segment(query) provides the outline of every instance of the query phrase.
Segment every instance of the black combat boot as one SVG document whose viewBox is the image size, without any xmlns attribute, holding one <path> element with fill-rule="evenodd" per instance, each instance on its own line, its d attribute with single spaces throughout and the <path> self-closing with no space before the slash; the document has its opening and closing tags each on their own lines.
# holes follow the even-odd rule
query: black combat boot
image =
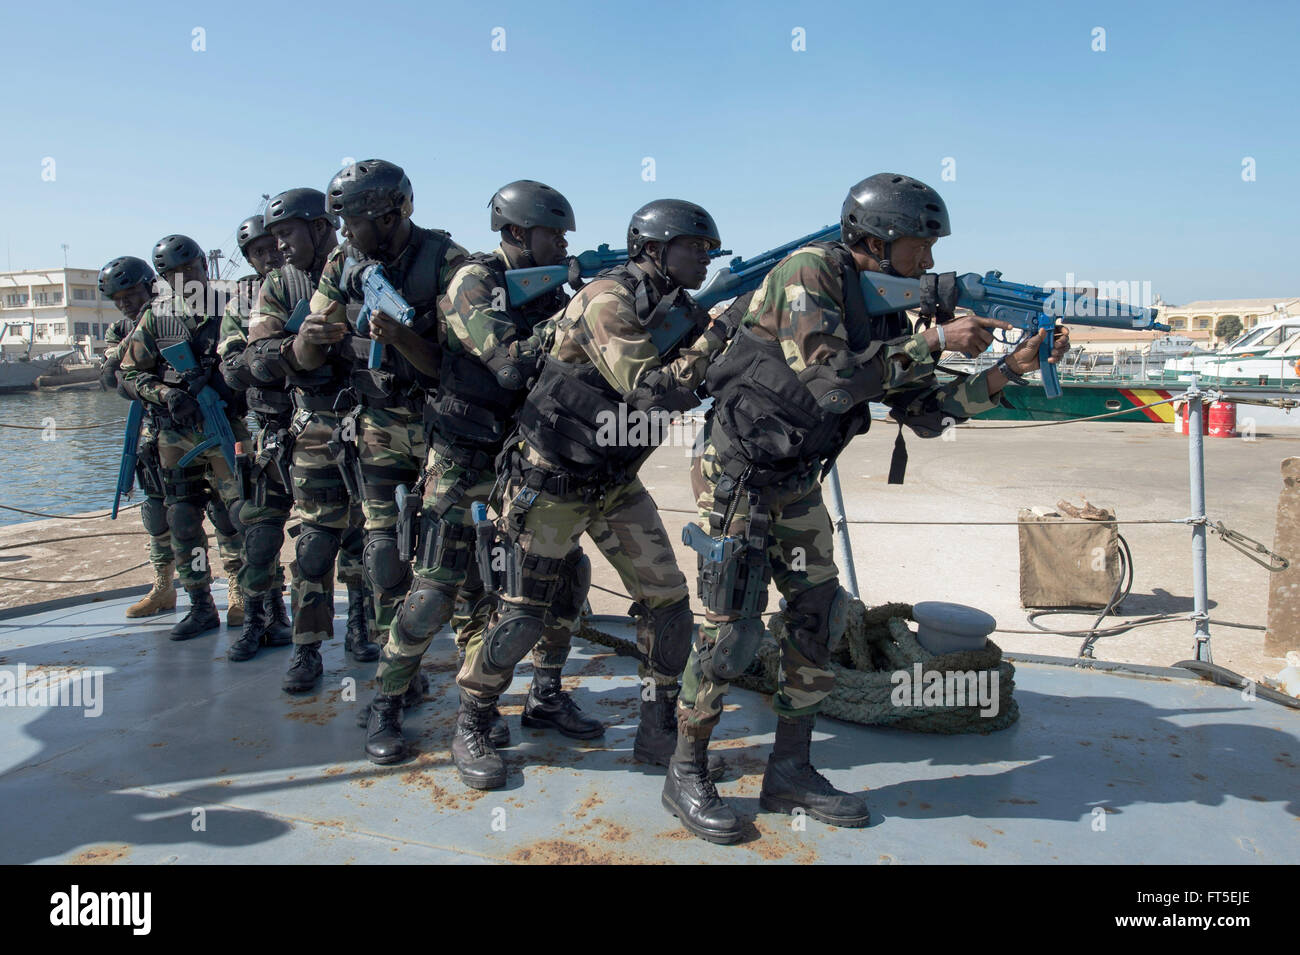
<svg viewBox="0 0 1300 955">
<path fill-rule="evenodd" d="M 411 679 L 407 689 L 402 697 L 402 705 L 404 709 L 421 704 L 429 690 L 429 683 L 427 675 L 421 670 L 417 670 Z"/>
<path fill-rule="evenodd" d="M 676 742 L 674 754 L 670 761 L 661 799 L 662 804 L 692 833 L 710 842 L 729 845 L 740 839 L 743 833 L 742 824 L 734 811 L 718 794 L 708 774 L 708 736 L 694 741 L 683 736 Z"/>
<path fill-rule="evenodd" d="M 401 697 L 397 695 L 385 695 L 381 692 L 375 696 L 368 708 L 369 715 L 365 748 L 366 755 L 374 763 L 384 765 L 400 762 L 408 756 L 408 747 L 402 732 L 401 719 L 402 712 Z"/>
<path fill-rule="evenodd" d="M 773 751 L 768 761 L 760 794 L 760 805 L 764 810 L 787 813 L 801 807 L 810 816 L 828 824 L 852 828 L 867 827 L 870 818 L 867 804 L 861 797 L 837 790 L 813 768 L 809 759 L 809 748 L 816 716 L 810 715 L 791 719 L 779 717 Z"/>
<path fill-rule="evenodd" d="M 521 725 L 531 728 L 554 729 L 568 737 L 576 739 L 590 739 L 603 735 L 605 727 L 600 721 L 584 714 L 573 701 L 569 693 L 561 689 L 561 671 L 557 668 L 535 668 L 532 685 L 522 712 Z"/>
<path fill-rule="evenodd" d="M 634 743 L 633 755 L 636 760 L 666 767 L 670 765 L 677 742 L 677 725 L 676 708 L 681 686 L 656 686 L 655 699 L 641 701 L 640 721 Z M 721 758 L 710 753 L 708 757 L 708 776 L 710 780 L 718 780 L 725 772 L 725 764 Z"/>
<path fill-rule="evenodd" d="M 265 595 L 265 606 L 267 617 L 266 630 L 263 639 L 263 646 L 283 646 L 292 643 L 292 625 L 279 584 L 273 586 Z"/>
<path fill-rule="evenodd" d="M 186 589 L 190 599 L 190 610 L 170 631 L 170 639 L 176 641 L 187 640 L 221 628 L 221 620 L 214 603 L 209 586 L 205 584 L 195 587 Z"/>
<path fill-rule="evenodd" d="M 324 672 L 319 649 L 319 642 L 295 645 L 291 664 L 282 683 L 282 690 L 291 693 L 303 693 L 312 691 Z"/>
<path fill-rule="evenodd" d="M 227 657 L 230 662 L 241 662 L 253 658 L 260 648 L 265 637 L 269 620 L 264 594 L 245 594 L 245 618 L 240 636 L 228 648 Z"/>
<path fill-rule="evenodd" d="M 345 652 L 350 653 L 357 662 L 372 662 L 378 659 L 380 654 L 380 647 L 370 640 L 366 599 L 364 589 L 349 587 L 348 595 L 347 628 L 345 638 Z"/>
<path fill-rule="evenodd" d="M 508 747 L 511 743 L 511 736 L 509 726 L 505 719 L 500 712 L 495 702 L 491 709 L 491 721 L 487 736 L 493 747 L 498 749 Z"/>
<path fill-rule="evenodd" d="M 499 788 L 505 784 L 507 775 L 504 763 L 488 739 L 487 733 L 491 720 L 491 712 L 495 702 L 480 701 L 462 690 L 460 696 L 460 703 L 452 746 L 453 759 L 464 783 L 471 788 L 484 790 Z"/>
</svg>

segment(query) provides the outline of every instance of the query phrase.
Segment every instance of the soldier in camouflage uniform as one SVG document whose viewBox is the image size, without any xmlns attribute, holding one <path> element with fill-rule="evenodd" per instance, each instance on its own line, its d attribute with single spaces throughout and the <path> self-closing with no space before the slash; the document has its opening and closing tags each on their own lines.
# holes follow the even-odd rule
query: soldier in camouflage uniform
<svg viewBox="0 0 1300 955">
<path fill-rule="evenodd" d="M 159 468 L 157 446 L 158 424 L 145 403 L 146 413 L 142 420 L 139 434 L 136 479 L 145 497 L 141 507 L 142 523 L 150 538 L 149 558 L 154 571 L 154 581 L 151 590 L 139 601 L 127 608 L 126 618 L 140 618 L 176 609 L 176 595 L 173 581 L 174 567 L 170 530 L 166 518 L 165 492 Z M 106 347 L 101 372 L 101 385 L 106 390 L 118 390 L 129 400 L 134 400 L 120 386 L 117 373 L 126 347 L 126 341 L 153 295 L 154 271 L 144 260 L 129 255 L 111 260 L 99 273 L 98 285 L 101 295 L 111 298 L 123 317 L 111 325 L 105 334 Z"/>
<path fill-rule="evenodd" d="M 240 471 L 243 499 L 238 518 L 244 534 L 245 558 L 237 583 L 247 609 L 243 629 L 226 653 L 232 663 L 251 659 L 262 645 L 277 646 L 291 642 L 291 628 L 282 593 L 284 574 L 278 553 L 292 500 L 277 474 L 275 463 L 267 457 L 275 453 L 278 439 L 289 426 L 293 408 L 285 390 L 253 381 L 244 359 L 250 320 L 263 280 L 271 270 L 283 266 L 283 256 L 274 237 L 266 231 L 262 215 L 255 215 L 241 222 L 236 234 L 240 251 L 256 273 L 240 279 L 224 313 L 218 347 L 222 375 L 231 389 L 244 397 L 259 426 L 251 453 L 242 452 Z"/>
<path fill-rule="evenodd" d="M 365 749 L 371 760 L 384 765 L 406 758 L 398 702 L 434 635 L 451 619 L 466 660 L 479 659 L 483 630 L 490 608 L 474 553 L 475 532 L 470 506 L 487 501 L 495 482 L 494 464 L 537 370 L 543 349 L 533 330 L 567 304 L 567 296 L 560 288 L 517 307 L 508 306 L 505 270 L 557 265 L 566 259 L 565 231 L 576 229 L 572 207 L 562 194 L 541 183 L 524 180 L 505 185 L 491 199 L 490 227 L 502 235 L 498 250 L 470 257 L 456 272 L 439 307 L 445 326 L 438 391 L 426 397 L 425 422 L 429 451 L 415 564 L 415 582 L 393 624 L 393 639 L 384 647 L 380 681 Z M 534 677 L 521 720 L 524 726 L 556 729 L 571 738 L 592 739 L 605 731 L 602 723 L 582 714 L 561 686 L 561 672 L 585 594 L 567 587 L 552 609 L 557 623 L 546 630 L 533 653 Z M 509 730 L 494 708 L 488 739 L 494 747 L 509 745 Z M 459 767 L 467 758 L 460 734 L 452 750 Z M 491 687 L 498 694 L 510 681 L 506 674 Z M 471 786 L 478 780 L 462 768 L 462 775 Z M 400 518 L 414 523 L 414 507 Z M 457 604 L 471 611 L 455 618 Z"/>
<path fill-rule="evenodd" d="M 633 216 L 628 230 L 629 263 L 600 274 L 576 294 L 554 326 L 554 343 L 518 416 L 522 441 L 503 455 L 501 529 L 506 537 L 508 570 L 505 591 L 482 642 L 470 644 L 459 678 L 462 694 L 453 752 L 463 779 L 478 789 L 504 785 L 505 765 L 485 735 L 492 704 L 510 681 L 514 667 L 551 627 L 570 626 L 590 581 L 589 562 L 572 557 L 585 531 L 614 567 L 634 600 L 644 689 L 634 755 L 644 761 L 667 764 L 675 741 L 674 707 L 690 645 L 692 624 L 687 587 L 654 502 L 636 474 L 661 438 L 643 426 L 620 434 L 612 422 L 653 417 L 657 422 L 699 404 L 695 393 L 709 359 L 726 342 L 726 331 L 706 315 L 685 290 L 699 287 L 708 271 L 709 251 L 721 245 L 714 219 L 698 205 L 673 199 L 648 203 Z"/>
<path fill-rule="evenodd" d="M 840 242 L 820 242 L 798 249 L 773 268 L 747 305 L 741 330 L 708 370 L 705 385 L 714 399 L 691 477 L 702 523 L 713 538 L 738 537 L 743 548 L 724 565 L 701 560 L 700 591 L 708 612 L 691 653 L 679 705 L 679 737 L 662 796 L 663 804 L 693 833 L 715 843 L 735 842 L 743 834 L 737 815 L 721 800 L 705 772 L 708 741 L 721 716 L 727 686 L 753 661 L 765 630 L 760 616 L 772 577 L 786 601 L 779 688 L 772 701 L 779 723 L 759 802 L 768 811 L 802 810 L 827 823 L 849 827 L 867 826 L 870 814 L 863 798 L 836 790 L 809 762 L 809 746 L 816 715 L 834 682 L 828 661 L 844 630 L 849 597 L 838 585 L 831 526 L 821 495 L 821 479 L 850 439 L 870 427 L 869 401 L 884 401 L 898 420 L 926 438 L 997 404 L 995 396 L 1006 382 L 1037 367 L 1038 336 L 1009 356 L 998 368 L 943 385 L 934 378 L 935 363 L 944 347 L 974 355 L 986 349 L 999 322 L 969 316 L 912 334 L 905 313 L 868 317 L 858 273 L 870 270 L 916 278 L 933 265 L 929 247 L 949 230 L 947 209 L 934 189 L 908 177 L 880 174 L 855 185 L 842 207 Z M 1063 333 L 1055 354 L 1059 357 L 1069 345 Z"/>
<path fill-rule="evenodd" d="M 417 227 L 411 221 L 413 190 L 402 168 L 382 160 L 367 160 L 346 166 L 333 177 L 326 192 L 326 209 L 342 218 L 346 243 L 330 253 L 311 301 L 311 312 L 294 344 L 294 361 L 306 371 L 320 367 L 330 355 L 345 356 L 351 363 L 350 387 L 338 407 L 349 408 L 334 436 L 346 459 L 339 464 L 362 497 L 366 528 L 365 569 L 375 599 L 377 632 L 383 642 L 412 580 L 410 564 L 398 554 L 396 495 L 397 486 L 416 487 L 427 460 L 423 415 L 424 393 L 436 387 L 438 371 L 438 302 L 465 251 L 445 232 Z M 368 336 L 360 333 L 347 307 L 363 304 L 363 283 L 376 266 L 415 313 L 410 327 L 376 309 L 369 317 Z M 383 346 L 380 368 L 368 368 L 372 342 Z M 382 664 L 378 674 L 381 683 L 386 679 Z M 313 329 L 310 342 L 305 336 L 309 326 Z"/>
<path fill-rule="evenodd" d="M 350 357 L 320 337 L 323 331 L 328 339 L 334 333 L 322 321 L 301 315 L 337 245 L 337 218 L 326 210 L 325 194 L 315 189 L 295 187 L 270 199 L 265 215 L 267 230 L 277 239 L 287 264 L 266 276 L 253 317 L 245 361 L 256 381 L 291 387 L 295 413 L 280 443 L 291 450 L 294 514 L 301 522 L 295 545 L 293 642 L 296 650 L 282 687 L 290 693 L 312 690 L 320 674 L 319 644 L 333 637 L 334 579 L 347 588 L 348 608 L 344 650 L 360 663 L 378 659 L 379 647 L 370 640 L 367 609 L 370 603 L 363 567 L 364 519 L 360 502 L 350 494 L 329 444 L 350 404 L 346 394 L 352 370 Z M 313 350 L 313 363 L 305 368 L 298 356 Z M 278 549 L 283 538 L 268 538 L 264 549 Z"/>
<path fill-rule="evenodd" d="M 207 384 L 224 399 L 231 429 L 237 440 L 249 440 L 241 406 L 217 372 L 217 344 L 221 317 L 209 291 L 206 260 L 198 244 L 186 236 L 170 235 L 158 242 L 152 255 L 159 277 L 173 287 L 156 297 L 143 312 L 122 360 L 122 376 L 140 399 L 150 403 L 159 423 L 159 458 L 166 488 L 167 517 L 180 578 L 190 597 L 190 611 L 171 631 L 172 640 L 187 640 L 220 627 L 220 620 L 211 596 L 206 534 L 203 529 L 203 509 L 215 493 L 222 506 L 207 508 L 219 536 L 228 581 L 236 579 L 242 563 L 242 536 L 230 518 L 240 502 L 238 483 L 219 446 L 207 449 L 183 469 L 178 462 L 204 440 L 202 412 L 194 396 Z M 162 356 L 161 348 L 187 340 L 202 370 L 196 378 L 187 379 Z M 228 624 L 237 626 L 243 618 L 237 585 L 229 587 Z"/>
</svg>

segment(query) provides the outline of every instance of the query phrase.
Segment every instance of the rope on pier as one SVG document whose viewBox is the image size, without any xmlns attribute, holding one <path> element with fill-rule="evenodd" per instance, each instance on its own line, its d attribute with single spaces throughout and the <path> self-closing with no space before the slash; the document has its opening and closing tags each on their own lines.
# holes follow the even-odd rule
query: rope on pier
<svg viewBox="0 0 1300 955">
<path fill-rule="evenodd" d="M 125 427 L 125 418 L 115 421 L 103 422 L 86 425 L 74 426 L 57 425 L 53 426 L 57 430 L 71 431 L 88 430 L 111 427 Z M 0 422 L 0 428 L 6 428 L 20 430 L 46 431 L 46 426 L 31 426 Z"/>
<path fill-rule="evenodd" d="M 95 520 L 111 516 L 111 510 L 100 514 L 80 515 L 60 515 L 30 510 L 4 504 L 0 504 L 0 509 L 51 519 L 76 520 Z M 119 513 L 135 508 L 140 507 L 143 502 L 139 502 L 119 508 Z"/>
</svg>

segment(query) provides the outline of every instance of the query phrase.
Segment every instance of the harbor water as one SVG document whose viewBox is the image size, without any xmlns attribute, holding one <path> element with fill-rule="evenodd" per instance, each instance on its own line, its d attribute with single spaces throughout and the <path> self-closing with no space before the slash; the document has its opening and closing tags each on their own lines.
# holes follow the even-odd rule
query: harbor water
<svg viewBox="0 0 1300 955">
<path fill-rule="evenodd" d="M 0 394 L 0 504 L 53 515 L 107 511 L 112 506 L 128 403 L 115 392 L 103 392 L 96 387 Z M 0 526 L 40 519 L 36 516 L 0 509 Z M 86 430 L 73 430 L 92 424 L 107 425 Z"/>
</svg>

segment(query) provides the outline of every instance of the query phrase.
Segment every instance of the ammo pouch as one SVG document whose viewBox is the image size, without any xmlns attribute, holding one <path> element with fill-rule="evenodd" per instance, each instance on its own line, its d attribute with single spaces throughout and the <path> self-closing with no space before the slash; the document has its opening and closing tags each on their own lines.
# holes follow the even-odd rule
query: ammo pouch
<svg viewBox="0 0 1300 955">
<path fill-rule="evenodd" d="M 476 556 L 476 528 L 472 525 L 452 524 L 444 520 L 437 520 L 425 515 L 420 522 L 420 551 L 417 566 L 428 570 L 443 569 L 458 573 L 469 573 L 472 556 Z M 399 549 L 402 533 L 399 528 Z"/>
</svg>

